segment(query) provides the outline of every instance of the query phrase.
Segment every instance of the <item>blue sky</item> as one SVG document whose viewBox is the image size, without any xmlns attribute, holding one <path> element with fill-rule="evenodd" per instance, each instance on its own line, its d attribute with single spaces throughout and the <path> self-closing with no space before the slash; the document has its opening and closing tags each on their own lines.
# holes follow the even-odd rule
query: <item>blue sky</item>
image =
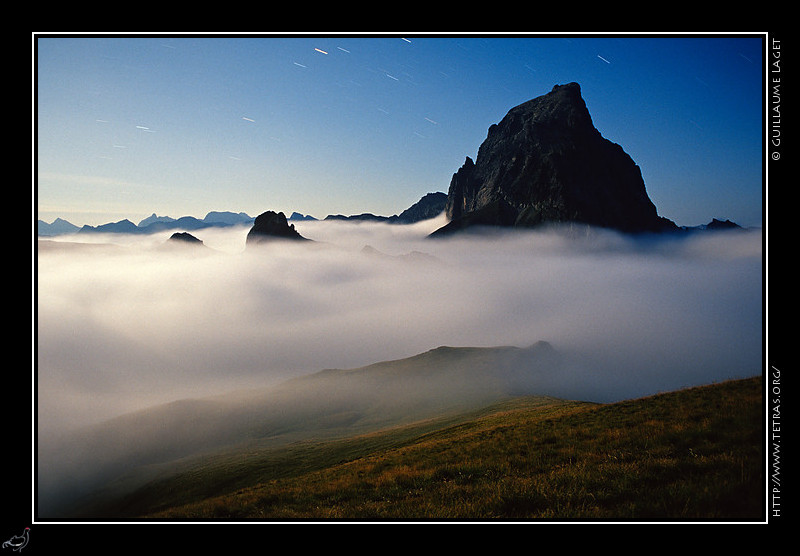
<svg viewBox="0 0 800 556">
<path fill-rule="evenodd" d="M 605 138 L 620 144 L 641 168 L 649 196 L 661 214 L 681 225 L 695 225 L 725 217 L 744 225 L 762 225 L 764 43 L 761 35 L 562 36 L 480 35 L 403 36 L 387 35 L 234 36 L 226 34 L 199 37 L 176 35 L 37 37 L 35 42 L 36 216 L 49 222 L 59 216 L 79 225 L 95 225 L 127 218 L 136 223 L 150 214 L 202 217 L 211 210 L 242 211 L 254 216 L 266 210 L 296 211 L 322 218 L 329 214 L 398 214 L 428 192 L 447 190 L 451 177 L 468 155 L 474 159 L 490 125 L 499 122 L 510 108 L 549 91 L 556 84 L 578 81 L 595 125 Z"/>
</svg>

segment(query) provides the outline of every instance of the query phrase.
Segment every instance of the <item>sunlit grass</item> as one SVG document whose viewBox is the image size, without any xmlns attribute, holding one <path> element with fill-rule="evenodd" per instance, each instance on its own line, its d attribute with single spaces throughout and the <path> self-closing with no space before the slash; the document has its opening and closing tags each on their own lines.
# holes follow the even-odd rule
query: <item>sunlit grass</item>
<svg viewBox="0 0 800 556">
<path fill-rule="evenodd" d="M 350 444 L 350 459 L 320 465 L 318 469 L 252 483 L 228 492 L 148 514 L 152 517 L 176 519 L 303 519 L 394 520 L 417 519 L 530 519 L 535 518 L 629 520 L 759 520 L 763 514 L 763 483 L 761 379 L 748 379 L 607 405 L 551 401 L 541 406 L 541 400 L 528 406 L 520 401 L 470 421 L 391 442 L 398 431 L 389 431 L 361 443 L 361 453 Z M 346 442 L 316 447 L 331 461 L 342 455 Z"/>
</svg>

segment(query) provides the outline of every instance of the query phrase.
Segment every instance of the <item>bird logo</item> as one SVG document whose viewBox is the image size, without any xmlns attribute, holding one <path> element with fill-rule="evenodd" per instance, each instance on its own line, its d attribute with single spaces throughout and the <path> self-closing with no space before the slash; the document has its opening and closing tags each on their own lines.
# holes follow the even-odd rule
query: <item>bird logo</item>
<svg viewBox="0 0 800 556">
<path fill-rule="evenodd" d="M 3 543 L 3 548 L 10 548 L 14 551 L 20 551 L 28 544 L 29 538 L 29 534 L 30 528 L 26 527 L 23 532 L 23 534 L 19 536 L 15 535 L 8 540 Z"/>
</svg>

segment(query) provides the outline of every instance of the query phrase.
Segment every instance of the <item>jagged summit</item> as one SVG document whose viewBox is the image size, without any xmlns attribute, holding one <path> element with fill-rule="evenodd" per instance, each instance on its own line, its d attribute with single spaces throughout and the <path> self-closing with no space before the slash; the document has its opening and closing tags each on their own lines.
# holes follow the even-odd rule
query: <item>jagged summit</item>
<svg viewBox="0 0 800 556">
<path fill-rule="evenodd" d="M 308 241 L 306 237 L 301 236 L 296 230 L 293 224 L 288 224 L 285 214 L 281 212 L 267 211 L 256 217 L 253 226 L 247 234 L 246 243 L 248 245 L 258 244 L 266 241 L 275 240 L 295 240 Z"/>
<path fill-rule="evenodd" d="M 548 223 L 575 222 L 629 232 L 656 232 L 675 228 L 674 223 L 659 216 L 646 192 L 640 169 L 620 146 L 604 138 L 594 125 L 577 82 L 556 86 L 548 93 L 512 108 L 500 122 L 491 126 L 474 162 L 469 157 L 453 176 L 449 187 L 446 211 L 450 223 L 433 234 L 439 235 L 476 225 L 533 227 Z"/>
</svg>

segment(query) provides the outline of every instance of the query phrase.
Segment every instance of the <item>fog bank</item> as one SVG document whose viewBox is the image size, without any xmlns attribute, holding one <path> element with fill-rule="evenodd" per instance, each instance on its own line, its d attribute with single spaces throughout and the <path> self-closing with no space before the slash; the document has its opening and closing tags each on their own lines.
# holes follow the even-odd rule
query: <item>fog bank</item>
<svg viewBox="0 0 800 556">
<path fill-rule="evenodd" d="M 554 231 L 496 233 L 486 237 L 468 235 L 434 241 L 425 237 L 442 223 L 440 219 L 410 226 L 346 222 L 295 222 L 300 234 L 315 241 L 301 245 L 280 243 L 257 249 L 245 249 L 246 228 L 200 230 L 192 233 L 206 244 L 202 251 L 165 249 L 166 235 L 141 237 L 78 235 L 40 243 L 37 269 L 36 394 L 41 442 L 65 428 L 95 422 L 158 403 L 266 385 L 326 368 L 350 368 L 413 355 L 441 345 L 462 346 L 529 345 L 543 339 L 573 362 L 563 381 L 593 401 L 607 401 L 760 373 L 762 357 L 762 233 L 703 233 L 677 239 L 629 238 L 614 233 L 564 234 Z"/>
</svg>

